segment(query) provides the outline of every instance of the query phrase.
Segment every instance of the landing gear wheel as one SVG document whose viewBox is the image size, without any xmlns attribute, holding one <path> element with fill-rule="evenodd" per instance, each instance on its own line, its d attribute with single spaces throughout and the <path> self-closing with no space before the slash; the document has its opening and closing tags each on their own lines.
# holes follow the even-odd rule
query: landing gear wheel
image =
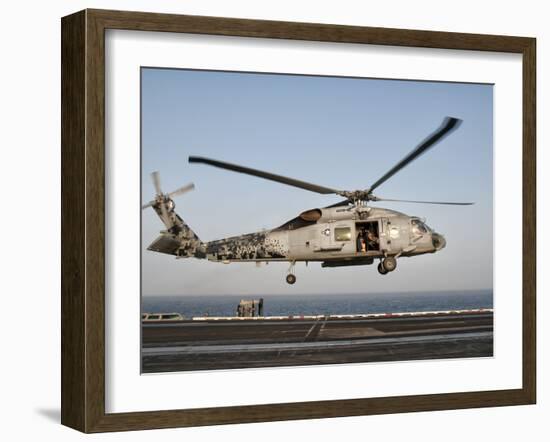
<svg viewBox="0 0 550 442">
<path fill-rule="evenodd" d="M 379 273 L 383 275 L 386 275 L 388 272 L 384 267 L 382 264 L 382 262 L 380 262 L 377 268 Z"/>
<path fill-rule="evenodd" d="M 393 257 L 387 257 L 382 261 L 382 265 L 387 272 L 390 272 L 395 270 L 397 265 L 397 262 L 395 258 Z"/>
<path fill-rule="evenodd" d="M 286 278 L 286 282 L 291 285 L 295 283 L 296 281 L 296 277 L 293 272 L 295 267 L 296 261 L 290 261 L 290 265 L 288 270 Z"/>
</svg>

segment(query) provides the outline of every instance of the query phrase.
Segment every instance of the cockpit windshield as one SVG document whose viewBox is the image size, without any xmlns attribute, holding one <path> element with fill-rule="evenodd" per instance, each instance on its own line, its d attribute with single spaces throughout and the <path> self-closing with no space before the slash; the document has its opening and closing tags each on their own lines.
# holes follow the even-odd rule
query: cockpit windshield
<svg viewBox="0 0 550 442">
<path fill-rule="evenodd" d="M 422 235 L 426 234 L 432 230 L 423 222 L 419 219 L 412 219 L 411 222 L 413 234 Z"/>
</svg>

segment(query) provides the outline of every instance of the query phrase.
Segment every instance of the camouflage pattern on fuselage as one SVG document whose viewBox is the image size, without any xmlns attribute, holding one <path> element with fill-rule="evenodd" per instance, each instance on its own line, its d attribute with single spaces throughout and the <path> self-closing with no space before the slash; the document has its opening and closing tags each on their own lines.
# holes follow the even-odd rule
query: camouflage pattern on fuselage
<svg viewBox="0 0 550 442">
<path fill-rule="evenodd" d="M 205 243 L 207 259 L 213 261 L 246 261 L 269 260 L 284 260 L 289 256 L 288 243 L 285 239 L 285 235 L 277 234 L 276 232 L 266 231 L 246 234 Z"/>
</svg>

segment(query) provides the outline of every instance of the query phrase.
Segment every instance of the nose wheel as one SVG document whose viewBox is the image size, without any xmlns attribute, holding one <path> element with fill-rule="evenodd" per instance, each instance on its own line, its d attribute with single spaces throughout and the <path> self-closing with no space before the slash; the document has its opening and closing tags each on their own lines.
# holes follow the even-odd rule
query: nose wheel
<svg viewBox="0 0 550 442">
<path fill-rule="evenodd" d="M 295 261 L 292 261 L 290 264 L 286 278 L 286 282 L 291 285 L 295 283 L 297 278 L 296 277 L 294 274 Z"/>
</svg>

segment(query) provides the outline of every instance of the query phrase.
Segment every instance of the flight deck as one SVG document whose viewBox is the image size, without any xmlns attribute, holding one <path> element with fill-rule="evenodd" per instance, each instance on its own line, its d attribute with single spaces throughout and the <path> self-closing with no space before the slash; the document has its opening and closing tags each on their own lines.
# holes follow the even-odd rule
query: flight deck
<svg viewBox="0 0 550 442">
<path fill-rule="evenodd" d="M 353 315 L 283 316 L 242 318 L 236 317 L 198 317 L 187 320 L 163 321 L 142 321 L 142 372 L 147 373 L 309 365 L 437 359 L 493 357 L 493 309 L 449 311 Z"/>
</svg>

